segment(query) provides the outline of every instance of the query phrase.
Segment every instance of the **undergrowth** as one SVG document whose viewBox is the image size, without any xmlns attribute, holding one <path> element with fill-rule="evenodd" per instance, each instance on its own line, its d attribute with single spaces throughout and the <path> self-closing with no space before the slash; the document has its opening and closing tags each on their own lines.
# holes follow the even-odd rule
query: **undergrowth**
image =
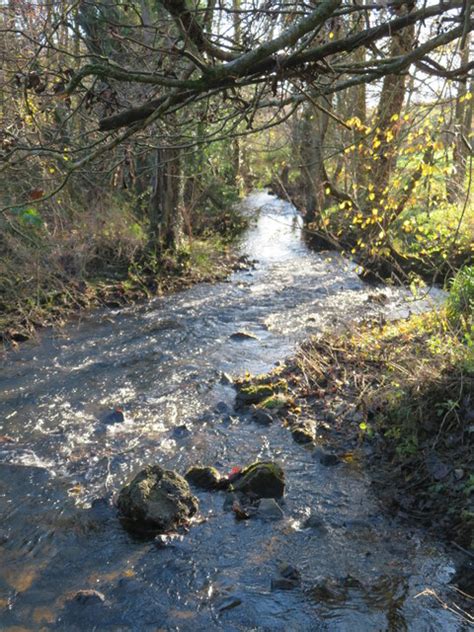
<svg viewBox="0 0 474 632">
<path fill-rule="evenodd" d="M 313 394 L 324 390 L 349 402 L 357 411 L 357 421 L 345 430 L 371 446 L 370 463 L 376 487 L 389 505 L 398 512 L 423 521 L 428 526 L 440 528 L 464 547 L 474 547 L 474 477 L 473 473 L 474 435 L 474 346 L 472 342 L 472 287 L 466 304 L 466 278 L 471 279 L 472 270 L 466 270 L 454 280 L 449 301 L 441 311 L 413 316 L 408 319 L 379 326 L 368 326 L 332 339 L 314 339 L 303 346 L 298 358 L 298 366 Z"/>
<path fill-rule="evenodd" d="M 60 324 L 79 310 L 104 305 L 116 307 L 132 301 L 149 298 L 168 290 L 177 289 L 198 281 L 220 279 L 229 272 L 231 264 L 230 244 L 245 226 L 236 210 L 221 209 L 221 224 L 215 211 L 215 226 L 210 226 L 195 237 L 190 235 L 184 236 L 178 250 L 172 253 L 165 253 L 158 258 L 148 247 L 146 218 L 142 219 L 135 206 L 135 201 L 124 196 L 107 195 L 88 206 L 77 206 L 68 198 L 69 213 L 56 213 L 53 207 L 40 214 L 34 210 L 6 217 L 0 237 L 0 340 L 24 340 L 32 336 L 39 327 L 52 324 Z"/>
</svg>

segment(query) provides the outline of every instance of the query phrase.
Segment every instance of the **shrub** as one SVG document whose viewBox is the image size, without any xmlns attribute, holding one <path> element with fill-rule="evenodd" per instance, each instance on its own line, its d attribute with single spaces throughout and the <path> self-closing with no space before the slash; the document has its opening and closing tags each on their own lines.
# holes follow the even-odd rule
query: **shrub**
<svg viewBox="0 0 474 632">
<path fill-rule="evenodd" d="M 472 329 L 474 322 L 473 316 L 474 312 L 474 266 L 464 266 L 457 274 L 452 281 L 449 296 L 447 303 L 448 316 L 453 324 L 460 326 L 468 332 Z"/>
</svg>

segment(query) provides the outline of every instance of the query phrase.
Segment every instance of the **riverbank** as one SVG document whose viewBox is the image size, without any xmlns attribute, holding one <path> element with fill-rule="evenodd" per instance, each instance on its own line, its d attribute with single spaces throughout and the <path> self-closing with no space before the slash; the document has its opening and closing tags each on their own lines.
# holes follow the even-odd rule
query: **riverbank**
<svg viewBox="0 0 474 632">
<path fill-rule="evenodd" d="M 58 277 L 48 280 L 35 295 L 21 295 L 3 304 L 0 316 L 0 342 L 11 345 L 33 338 L 38 330 L 49 326 L 60 327 L 73 318 L 87 311 L 102 307 L 116 308 L 173 293 L 203 282 L 216 282 L 226 279 L 233 271 L 246 269 L 251 265 L 246 257 L 239 254 L 233 246 L 216 237 L 189 242 L 176 256 L 166 258 L 159 262 L 149 259 L 132 262 L 127 266 L 119 266 L 93 274 L 62 279 Z"/>
<path fill-rule="evenodd" d="M 246 377 L 237 383 L 241 403 L 251 406 L 257 421 L 276 416 L 281 419 L 297 442 L 321 450 L 321 461 L 328 465 L 358 460 L 369 474 L 375 493 L 392 516 L 420 524 L 436 536 L 474 554 L 474 478 L 472 472 L 474 448 L 474 360 L 472 342 L 462 336 L 443 309 L 394 322 L 359 326 L 341 335 L 327 334 L 310 339 L 301 346 L 296 356 L 268 375 Z"/>
</svg>

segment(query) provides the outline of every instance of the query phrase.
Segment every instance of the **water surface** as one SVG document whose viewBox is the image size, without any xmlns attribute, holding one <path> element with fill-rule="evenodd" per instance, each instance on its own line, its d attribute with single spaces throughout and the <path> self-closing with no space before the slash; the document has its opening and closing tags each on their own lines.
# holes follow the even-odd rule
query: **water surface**
<svg viewBox="0 0 474 632">
<path fill-rule="evenodd" d="M 352 265 L 335 253 L 312 254 L 301 239 L 298 215 L 292 206 L 263 192 L 248 197 L 243 207 L 258 218 L 242 243 L 242 251 L 258 261 L 255 269 L 234 274 L 229 282 L 198 285 L 183 292 L 126 309 L 97 312 L 59 331 L 42 333 L 40 341 L 25 343 L 18 352 L 7 353 L 0 371 L 0 434 L 15 438 L 15 444 L 0 444 L 0 583 L 0 630 L 273 631 L 463 630 L 458 620 L 427 597 L 417 597 L 426 587 L 442 592 L 454 569 L 443 550 L 418 531 L 385 517 L 371 494 L 367 479 L 360 468 L 348 465 L 325 469 L 278 424 L 263 428 L 239 416 L 233 409 L 234 391 L 220 382 L 221 373 L 264 372 L 293 351 L 299 340 L 326 327 L 343 327 L 363 318 L 393 317 L 426 308 L 430 298 L 414 303 L 406 290 L 368 287 L 357 276 Z M 110 499 L 142 465 L 155 462 L 183 473 L 194 463 L 214 465 L 224 472 L 257 459 L 275 459 L 283 465 L 288 479 L 284 520 L 274 523 L 238 522 L 222 509 L 223 493 L 200 493 L 200 518 L 187 535 L 168 542 L 136 540 L 123 530 Z M 271 592 L 270 582 L 282 561 L 299 567 L 303 580 L 301 589 Z M 105 604 L 81 605 L 69 603 L 71 593 L 92 587 L 106 596 Z M 111 407 L 121 404 L 126 411 L 126 421 L 106 428 L 100 421 Z M 310 511 L 321 515 L 326 531 L 301 528 Z M 232 333 L 250 331 L 257 339 L 232 340 Z M 387 297 L 382 308 L 372 297 L 381 292 Z M 175 429 L 185 423 L 189 432 Z"/>
</svg>

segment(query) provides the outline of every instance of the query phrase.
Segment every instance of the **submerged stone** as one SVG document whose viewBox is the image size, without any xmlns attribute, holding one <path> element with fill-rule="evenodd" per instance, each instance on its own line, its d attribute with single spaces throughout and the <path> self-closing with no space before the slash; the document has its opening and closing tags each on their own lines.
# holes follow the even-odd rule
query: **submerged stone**
<svg viewBox="0 0 474 632">
<path fill-rule="evenodd" d="M 91 589 L 86 589 L 84 590 L 79 590 L 72 598 L 73 601 L 79 604 L 84 605 L 93 605 L 100 604 L 105 602 L 105 596 L 101 593 L 95 590 Z"/>
<path fill-rule="evenodd" d="M 301 574 L 297 568 L 289 564 L 284 563 L 279 566 L 279 577 L 271 579 L 271 590 L 291 590 L 295 588 L 300 585 L 301 581 Z"/>
<path fill-rule="evenodd" d="M 259 503 L 258 507 L 257 516 L 258 517 L 266 521 L 276 521 L 281 520 L 284 516 L 283 510 L 281 508 L 274 498 L 262 498 Z"/>
<path fill-rule="evenodd" d="M 220 473 L 214 467 L 192 466 L 185 475 L 185 479 L 190 483 L 202 489 L 209 490 L 222 489 L 226 479 L 222 479 Z"/>
<path fill-rule="evenodd" d="M 340 461 L 339 457 L 337 455 L 329 453 L 324 453 L 320 455 L 319 460 L 320 463 L 325 466 L 332 466 L 337 465 Z"/>
<path fill-rule="evenodd" d="M 191 430 L 186 424 L 182 424 L 178 426 L 175 426 L 172 430 L 172 436 L 177 439 L 183 438 L 188 436 L 191 434 Z"/>
<path fill-rule="evenodd" d="M 252 494 L 260 498 L 280 498 L 284 495 L 285 483 L 284 473 L 281 467 L 277 464 L 273 462 L 258 462 L 249 466 L 241 471 L 232 484 L 232 490 L 236 492 L 241 492 L 245 494 Z"/>
<path fill-rule="evenodd" d="M 164 533 L 175 529 L 189 520 L 196 512 L 198 508 L 198 501 L 191 493 L 188 483 L 182 476 L 171 470 L 165 470 L 159 466 L 147 466 L 135 476 L 132 481 L 121 490 L 117 503 L 119 510 L 128 521 L 127 526 L 134 529 L 151 531 Z"/>
<path fill-rule="evenodd" d="M 231 334 L 230 338 L 233 340 L 258 340 L 257 336 L 249 332 L 243 331 L 239 331 L 232 334 Z"/>
<path fill-rule="evenodd" d="M 102 422 L 107 425 L 111 425 L 125 422 L 125 417 L 124 412 L 122 408 L 117 406 L 113 410 L 103 417 Z"/>
<path fill-rule="evenodd" d="M 223 596 L 219 598 L 216 603 L 216 607 L 219 612 L 223 612 L 234 608 L 242 604 L 241 598 L 235 595 L 229 595 L 227 596 Z"/>
<path fill-rule="evenodd" d="M 324 523 L 324 521 L 318 515 L 314 514 L 310 514 L 303 524 L 304 529 L 319 529 L 324 531 L 326 529 Z"/>
</svg>

